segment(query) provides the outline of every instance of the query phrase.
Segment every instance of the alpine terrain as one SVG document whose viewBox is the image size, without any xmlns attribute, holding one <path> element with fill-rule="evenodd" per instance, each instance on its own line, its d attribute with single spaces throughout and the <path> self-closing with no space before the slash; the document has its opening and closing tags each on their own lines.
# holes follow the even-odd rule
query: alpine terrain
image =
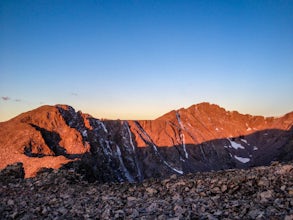
<svg viewBox="0 0 293 220">
<path fill-rule="evenodd" d="M 153 177 L 167 177 L 175 174 L 179 175 L 204 171 L 215 171 L 236 168 L 248 168 L 257 166 L 268 165 L 273 161 L 287 162 L 293 160 L 293 111 L 281 117 L 268 117 L 244 115 L 234 111 L 228 111 L 216 105 L 207 103 L 201 103 L 185 109 L 174 110 L 154 120 L 100 120 L 79 111 L 77 112 L 71 107 L 66 105 L 44 106 L 22 114 L 8 121 L 0 123 L 0 169 L 4 169 L 8 165 L 18 162 L 23 164 L 25 177 L 32 177 L 45 168 L 68 168 L 84 174 L 87 180 L 105 182 L 140 182 L 145 179 Z"/>
</svg>

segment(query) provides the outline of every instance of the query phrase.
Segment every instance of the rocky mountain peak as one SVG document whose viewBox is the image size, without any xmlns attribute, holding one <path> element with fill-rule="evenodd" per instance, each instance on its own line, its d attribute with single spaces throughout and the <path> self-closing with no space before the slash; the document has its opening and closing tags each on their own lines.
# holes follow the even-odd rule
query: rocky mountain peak
<svg viewBox="0 0 293 220">
<path fill-rule="evenodd" d="M 69 105 L 42 106 L 34 110 L 22 114 L 6 122 L 0 123 L 0 169 L 16 162 L 22 162 L 26 177 L 34 176 L 43 167 L 56 169 L 68 163 L 79 167 L 78 170 L 84 170 L 89 178 L 97 179 L 101 181 L 124 181 L 135 182 L 151 177 L 167 176 L 175 173 L 180 175 L 192 172 L 238 168 L 245 168 L 268 164 L 273 160 L 286 161 L 293 159 L 292 149 L 293 145 L 293 112 L 279 118 L 244 115 L 237 112 L 230 112 L 214 104 L 206 103 L 201 103 L 185 109 L 174 110 L 154 120 L 139 120 L 135 121 L 127 120 L 100 120 L 76 110 Z"/>
</svg>

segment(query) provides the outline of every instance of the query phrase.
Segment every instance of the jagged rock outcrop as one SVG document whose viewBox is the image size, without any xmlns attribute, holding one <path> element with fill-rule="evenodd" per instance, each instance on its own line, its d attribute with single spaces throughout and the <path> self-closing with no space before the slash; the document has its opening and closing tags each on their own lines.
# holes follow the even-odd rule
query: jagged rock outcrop
<svg viewBox="0 0 293 220">
<path fill-rule="evenodd" d="M 67 125 L 65 120 L 57 107 L 51 106 L 43 106 L 33 111 L 24 113 L 9 121 L 0 123 L 0 160 L 0 169 L 3 169 L 7 165 L 16 162 L 22 162 L 24 166 L 26 177 L 33 176 L 42 167 L 59 168 L 62 164 L 67 163 L 73 159 L 65 156 L 68 155 L 72 155 L 83 154 L 89 151 L 90 146 L 86 143 L 83 143 L 83 139 L 81 133 L 77 130 Z M 71 109 L 69 106 L 68 111 Z"/>
<path fill-rule="evenodd" d="M 54 168 L 59 168 L 65 164 L 81 172 L 86 172 L 88 177 L 102 182 L 115 181 L 127 181 L 132 182 L 141 181 L 146 178 L 153 177 L 168 176 L 172 174 L 184 174 L 199 171 L 219 170 L 233 168 L 247 168 L 252 166 L 267 165 L 273 160 L 288 161 L 293 159 L 292 153 L 293 149 L 293 112 L 277 118 L 266 118 L 259 116 L 243 115 L 237 112 L 230 112 L 218 106 L 207 103 L 202 103 L 188 108 L 170 112 L 155 120 L 132 121 L 110 120 L 99 120 L 81 112 L 77 112 L 71 107 L 66 105 L 44 106 L 29 112 L 24 113 L 9 121 L 0 123 L 0 169 L 15 162 L 22 162 L 24 167 L 26 177 L 34 176 L 41 167 Z"/>
</svg>

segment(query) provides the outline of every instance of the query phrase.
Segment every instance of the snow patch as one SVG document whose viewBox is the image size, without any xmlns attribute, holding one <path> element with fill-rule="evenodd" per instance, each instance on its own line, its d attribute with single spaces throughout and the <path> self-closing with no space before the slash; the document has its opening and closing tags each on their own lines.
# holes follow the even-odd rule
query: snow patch
<svg viewBox="0 0 293 220">
<path fill-rule="evenodd" d="M 189 156 L 187 151 L 186 148 L 185 141 L 185 137 L 183 133 L 182 134 L 183 127 L 184 129 L 182 122 L 180 118 L 180 116 L 178 112 L 176 112 L 176 116 L 179 124 L 180 126 L 181 131 L 180 132 L 180 137 L 182 141 L 182 144 L 185 155 L 185 157 L 187 160 Z"/>
<path fill-rule="evenodd" d="M 247 144 L 248 144 L 247 140 L 243 139 L 241 139 L 241 141 Z"/>
<path fill-rule="evenodd" d="M 99 122 L 103 129 L 105 133 L 108 133 L 108 131 L 105 126 L 103 122 L 99 121 Z"/>
<path fill-rule="evenodd" d="M 129 182 L 134 182 L 134 181 L 133 177 L 132 177 L 127 169 L 124 164 L 123 160 L 121 156 L 122 156 L 120 148 L 117 144 L 116 146 L 117 154 L 122 170 L 123 171 L 126 178 Z"/>
<path fill-rule="evenodd" d="M 185 161 L 180 155 L 180 161 L 186 162 Z"/>
<path fill-rule="evenodd" d="M 248 163 L 250 160 L 250 158 L 246 158 L 240 157 L 233 155 L 235 156 L 233 157 L 242 163 Z"/>
<path fill-rule="evenodd" d="M 84 137 L 87 137 L 87 130 L 84 130 L 82 133 L 83 138 Z"/>
<path fill-rule="evenodd" d="M 185 142 L 185 138 L 184 134 L 181 134 L 183 145 L 183 149 L 185 153 L 185 157 L 187 160 L 189 156 L 187 151 L 186 148 Z"/>
<path fill-rule="evenodd" d="M 258 149 L 255 145 L 253 148 L 254 151 L 258 150 Z"/>
<path fill-rule="evenodd" d="M 236 142 L 229 139 L 232 149 L 233 147 L 235 150 L 240 149 L 245 149 L 241 144 L 237 143 Z"/>
<path fill-rule="evenodd" d="M 174 171 L 180 174 L 183 174 L 183 171 L 181 170 L 179 170 L 171 166 L 164 160 L 164 164 Z"/>
<path fill-rule="evenodd" d="M 106 155 L 112 155 L 112 149 L 111 149 L 109 141 L 105 140 L 106 146 L 106 147 L 105 151 L 104 151 Z"/>
<path fill-rule="evenodd" d="M 129 141 L 131 146 L 133 150 L 134 151 L 135 151 L 135 147 L 132 140 L 132 137 L 130 129 L 128 125 L 126 125 L 129 136 Z"/>
</svg>

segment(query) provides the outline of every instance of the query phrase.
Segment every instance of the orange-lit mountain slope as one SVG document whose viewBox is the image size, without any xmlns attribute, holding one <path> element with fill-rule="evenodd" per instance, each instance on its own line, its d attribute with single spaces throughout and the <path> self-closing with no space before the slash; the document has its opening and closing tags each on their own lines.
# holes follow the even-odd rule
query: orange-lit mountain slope
<svg viewBox="0 0 293 220">
<path fill-rule="evenodd" d="M 242 168 L 267 164 L 274 160 L 289 160 L 293 159 L 292 147 L 293 135 L 292 127 L 293 123 L 293 112 L 277 118 L 271 117 L 267 118 L 259 116 L 244 115 L 234 111 L 230 112 L 216 105 L 207 103 L 202 103 L 185 109 L 174 110 L 154 120 L 129 121 L 113 120 L 99 120 L 81 112 L 77 112 L 71 107 L 66 105 L 44 106 L 22 114 L 6 122 L 0 123 L 0 169 L 16 162 L 22 162 L 24 166 L 26 177 L 34 176 L 41 167 L 58 168 L 69 162 L 77 160 L 87 163 L 88 169 L 92 169 L 92 175 L 103 180 L 135 181 L 150 177 L 162 176 L 174 173 L 182 174 L 192 172 L 236 168 Z"/>
</svg>

